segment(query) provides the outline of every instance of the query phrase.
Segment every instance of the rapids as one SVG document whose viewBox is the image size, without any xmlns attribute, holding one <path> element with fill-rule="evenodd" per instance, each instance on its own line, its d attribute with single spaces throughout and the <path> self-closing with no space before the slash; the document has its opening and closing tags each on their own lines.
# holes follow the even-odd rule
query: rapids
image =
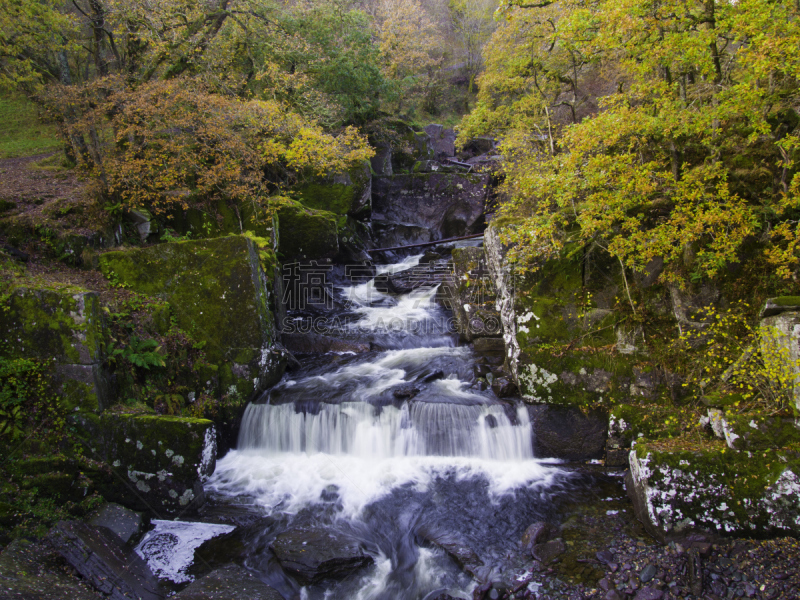
<svg viewBox="0 0 800 600">
<path fill-rule="evenodd" d="M 436 287 L 424 286 L 398 297 L 377 290 L 372 280 L 338 288 L 339 306 L 346 306 L 342 321 L 351 334 L 375 342 L 373 351 L 304 357 L 302 366 L 245 409 L 237 448 L 220 459 L 206 490 L 212 504 L 246 509 L 271 517 L 270 528 L 248 533 L 241 543 L 250 550 L 244 565 L 287 598 L 328 599 L 393 599 L 422 600 L 446 592 L 455 597 L 470 598 L 475 582 L 433 538 L 454 537 L 477 552 L 481 560 L 471 571 L 486 578 L 510 568 L 506 558 L 517 548 L 521 534 L 531 522 L 552 515 L 552 498 L 569 491 L 571 475 L 554 463 L 534 457 L 531 425 L 525 406 L 498 400 L 491 392 L 474 388 L 476 355 L 469 347 L 457 346 L 448 312 L 435 302 Z M 357 538 L 374 561 L 372 566 L 349 575 L 345 580 L 302 587 L 282 572 L 268 546 L 280 531 L 298 524 L 323 525 Z M 421 258 L 414 255 L 398 264 L 378 266 L 378 275 L 415 267 Z"/>
</svg>

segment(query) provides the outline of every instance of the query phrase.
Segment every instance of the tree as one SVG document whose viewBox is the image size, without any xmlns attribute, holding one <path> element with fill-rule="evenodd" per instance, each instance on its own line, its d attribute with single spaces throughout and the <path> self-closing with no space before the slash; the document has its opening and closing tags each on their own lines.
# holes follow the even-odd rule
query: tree
<svg viewBox="0 0 800 600">
<path fill-rule="evenodd" d="M 737 259 L 744 244 L 759 234 L 771 244 L 766 251 L 781 275 L 790 277 L 797 265 L 799 200 L 797 167 L 800 88 L 798 78 L 800 35 L 800 10 L 795 2 L 701 0 L 604 0 L 589 5 L 579 1 L 560 4 L 564 13 L 555 24 L 556 35 L 563 44 L 617 72 L 618 91 L 601 99 L 601 112 L 565 128 L 547 155 L 538 152 L 530 126 L 510 124 L 504 148 L 508 158 L 506 188 L 513 200 L 504 208 L 521 222 L 509 240 L 518 242 L 516 257 L 527 263 L 558 253 L 567 240 L 591 241 L 604 247 L 626 267 L 642 271 L 653 258 L 663 258 L 667 266 L 663 278 L 676 282 L 716 277 L 726 265 Z M 506 11 L 514 19 L 549 10 L 550 6 L 517 4 Z M 501 97 L 506 106 L 511 105 L 513 93 Z"/>
</svg>

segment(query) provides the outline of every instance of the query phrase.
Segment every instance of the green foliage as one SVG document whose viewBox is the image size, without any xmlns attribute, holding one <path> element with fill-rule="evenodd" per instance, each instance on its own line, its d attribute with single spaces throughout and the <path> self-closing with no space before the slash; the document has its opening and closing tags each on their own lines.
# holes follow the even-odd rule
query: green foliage
<svg viewBox="0 0 800 600">
<path fill-rule="evenodd" d="M 135 367 L 143 368 L 148 370 L 152 367 L 162 367 L 166 366 L 163 356 L 159 353 L 161 349 L 156 340 L 148 339 L 141 339 L 133 335 L 126 346 L 120 347 L 114 347 L 111 344 L 107 350 L 108 360 L 112 365 L 116 364 L 120 359 L 128 362 Z"/>
<path fill-rule="evenodd" d="M 775 327 L 764 325 L 752 325 L 752 316 L 746 303 L 719 312 L 710 306 L 703 309 L 697 317 L 707 324 L 700 329 L 687 328 L 680 338 L 686 349 L 692 351 L 694 359 L 684 386 L 696 389 L 704 396 L 713 397 L 712 404 L 730 404 L 730 409 L 737 412 L 752 410 L 755 405 L 775 412 L 794 407 L 795 388 L 800 384 L 800 360 L 792 360 L 790 349 L 791 341 Z"/>
<path fill-rule="evenodd" d="M 523 9 L 508 1 L 505 11 L 506 20 L 487 48 L 487 73 L 482 77 L 480 105 L 464 123 L 464 136 L 491 130 L 505 133 L 505 193 L 512 199 L 501 212 L 517 217 L 520 226 L 509 230 L 505 241 L 518 244 L 511 254 L 523 265 L 534 267 L 572 241 L 598 243 L 627 269 L 643 272 L 650 261 L 659 257 L 667 264 L 660 280 L 679 284 L 717 278 L 751 240 L 765 232 L 766 255 L 782 278 L 791 278 L 798 265 L 799 155 L 797 54 L 788 49 L 800 46 L 800 15 L 796 2 L 650 2 L 646 0 L 606 0 L 588 5 L 578 0 Z M 599 97 L 597 110 L 592 107 L 592 93 Z"/>
<path fill-rule="evenodd" d="M 17 440 L 23 436 L 31 418 L 30 410 L 34 409 L 38 412 L 42 410 L 41 402 L 47 399 L 47 388 L 48 374 L 40 363 L 26 359 L 11 359 L 0 355 L 0 437 L 9 440 Z"/>
</svg>

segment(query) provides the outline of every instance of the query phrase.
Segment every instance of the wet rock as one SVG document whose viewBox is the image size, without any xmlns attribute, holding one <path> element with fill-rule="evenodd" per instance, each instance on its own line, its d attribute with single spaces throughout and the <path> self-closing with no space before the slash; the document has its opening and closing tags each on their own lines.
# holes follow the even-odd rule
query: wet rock
<svg viewBox="0 0 800 600">
<path fill-rule="evenodd" d="M 530 551 L 534 545 L 546 542 L 552 533 L 553 529 L 547 522 L 538 522 L 529 526 L 524 533 L 521 540 L 521 543 L 524 549 Z"/>
<path fill-rule="evenodd" d="M 430 229 L 421 226 L 390 222 L 375 218 L 373 218 L 372 223 L 373 232 L 376 245 L 380 248 L 389 248 L 400 247 L 413 244 L 426 243 L 434 240 L 434 234 Z"/>
<path fill-rule="evenodd" d="M 453 311 L 456 327 L 461 340 L 467 342 L 486 337 L 500 338 L 502 331 L 500 315 L 495 306 L 496 292 L 493 281 L 486 266 L 483 248 L 467 247 L 452 250 L 452 271 L 442 285 L 445 307 Z"/>
<path fill-rule="evenodd" d="M 281 337 L 283 343 L 287 350 L 294 353 L 301 354 L 322 354 L 330 352 L 350 352 L 361 353 L 369 351 L 369 344 L 352 340 L 348 340 L 316 333 L 284 333 Z"/>
<path fill-rule="evenodd" d="M 330 579 L 337 580 L 342 579 L 353 572 L 372 564 L 372 558 L 364 553 L 358 541 L 332 529 L 305 527 L 299 527 L 284 532 L 277 536 L 271 547 L 276 557 L 284 570 L 304 585 L 317 583 Z"/>
<path fill-rule="evenodd" d="M 782 297 L 770 298 L 765 301 L 765 304 L 760 313 L 760 318 L 764 318 L 776 316 L 786 312 L 800 312 L 800 297 L 794 296 Z"/>
<path fill-rule="evenodd" d="M 604 564 L 609 565 L 614 563 L 614 555 L 611 551 L 607 550 L 599 551 L 595 554 L 597 560 Z"/>
<path fill-rule="evenodd" d="M 423 382 L 428 383 L 444 378 L 446 376 L 442 370 L 437 370 L 423 378 Z"/>
<path fill-rule="evenodd" d="M 473 367 L 473 373 L 476 378 L 481 378 L 481 377 L 485 378 L 487 374 L 491 373 L 491 367 L 486 364 L 478 364 Z"/>
<path fill-rule="evenodd" d="M 532 556 L 546 565 L 550 563 L 555 559 L 566 551 L 566 546 L 561 538 L 558 538 L 547 542 L 534 545 L 532 549 Z"/>
<path fill-rule="evenodd" d="M 656 572 L 656 568 L 651 564 L 647 564 L 644 568 L 639 575 L 640 581 L 643 583 L 648 583 L 655 576 Z"/>
<path fill-rule="evenodd" d="M 604 597 L 605 600 L 623 600 L 623 598 L 617 590 L 613 589 L 607 591 Z"/>
<path fill-rule="evenodd" d="M 425 526 L 420 529 L 416 532 L 418 539 L 422 542 L 441 548 L 448 554 L 466 571 L 474 576 L 484 567 L 484 562 L 472 548 L 456 533 Z"/>
<path fill-rule="evenodd" d="M 128 600 L 133 597 L 142 600 L 155 600 L 164 598 L 165 594 L 160 590 L 156 579 L 145 562 L 108 529 L 95 527 L 76 521 L 61 521 L 48 533 L 48 538 L 53 546 L 67 561 L 77 571 L 99 591 L 114 600 Z"/>
<path fill-rule="evenodd" d="M 604 411 L 589 411 L 585 413 L 578 408 L 561 406 L 535 405 L 528 408 L 533 427 L 535 444 L 535 456 L 579 460 L 601 458 L 604 452 L 608 419 Z"/>
<path fill-rule="evenodd" d="M 373 181 L 373 215 L 376 219 L 392 223 L 420 227 L 429 231 L 432 239 L 442 239 L 464 235 L 478 231 L 482 223 L 488 176 L 475 174 L 427 173 L 425 174 L 397 175 L 389 177 L 376 177 Z"/>
<path fill-rule="evenodd" d="M 213 571 L 195 582 L 173 597 L 176 600 L 282 600 L 282 596 L 277 591 L 263 583 L 248 571 L 237 565 L 229 565 Z"/>
<path fill-rule="evenodd" d="M 398 399 L 410 399 L 414 397 L 419 394 L 420 390 L 418 388 L 411 386 L 403 386 L 398 388 L 397 388 L 392 391 L 393 396 Z"/>
<path fill-rule="evenodd" d="M 128 509 L 118 504 L 107 502 L 91 514 L 87 519 L 90 524 L 96 527 L 105 527 L 109 529 L 119 537 L 123 542 L 128 543 L 135 544 L 141 536 L 144 528 L 144 524 L 141 512 L 136 512 Z"/>
<path fill-rule="evenodd" d="M 508 377 L 496 377 L 491 385 L 492 390 L 498 398 L 505 398 L 515 396 L 518 391 L 515 384 Z"/>
</svg>

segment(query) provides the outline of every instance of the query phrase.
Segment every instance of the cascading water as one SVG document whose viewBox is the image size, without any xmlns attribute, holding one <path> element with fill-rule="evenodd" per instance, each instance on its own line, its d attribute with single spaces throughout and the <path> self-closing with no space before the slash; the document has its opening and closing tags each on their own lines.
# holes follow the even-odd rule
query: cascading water
<svg viewBox="0 0 800 600">
<path fill-rule="evenodd" d="M 569 477 L 566 472 L 533 458 L 531 426 L 526 408 L 498 400 L 492 393 L 473 388 L 476 356 L 468 347 L 457 347 L 447 322 L 450 315 L 434 302 L 435 287 L 423 287 L 399 298 L 378 291 L 373 280 L 339 290 L 348 307 L 343 328 L 351 337 L 361 335 L 385 349 L 361 353 L 333 353 L 307 360 L 302 368 L 245 409 L 237 448 L 220 460 L 207 490 L 216 502 L 248 503 L 275 517 L 342 525 L 359 538 L 374 559 L 374 566 L 339 583 L 321 584 L 300 589 L 303 598 L 422 599 L 435 590 L 448 590 L 451 595 L 467 597 L 474 584 L 441 548 L 420 547 L 421 531 L 456 531 L 463 542 L 481 548 L 484 573 L 503 570 L 502 557 L 527 524 L 547 511 L 547 496 Z M 256 556 L 247 565 L 288 597 L 298 591 L 293 581 L 282 580 Z M 400 264 L 378 267 L 379 276 L 415 266 L 420 258 L 413 256 Z"/>
</svg>

